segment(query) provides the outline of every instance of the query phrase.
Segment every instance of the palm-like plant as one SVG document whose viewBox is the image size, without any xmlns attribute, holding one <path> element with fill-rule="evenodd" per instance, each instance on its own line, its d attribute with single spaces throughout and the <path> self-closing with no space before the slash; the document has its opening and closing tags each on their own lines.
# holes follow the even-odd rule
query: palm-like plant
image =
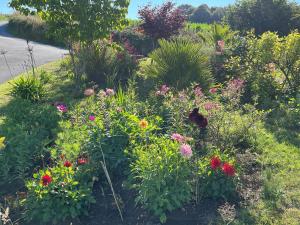
<svg viewBox="0 0 300 225">
<path fill-rule="evenodd" d="M 224 25 L 215 23 L 211 26 L 211 29 L 202 31 L 203 32 L 198 32 L 199 37 L 207 44 L 213 46 L 215 46 L 216 45 L 218 41 L 222 40 L 226 42 L 227 42 L 232 39 L 236 32 L 233 32 L 228 25 Z"/>
<path fill-rule="evenodd" d="M 212 80 L 209 63 L 209 57 L 204 54 L 202 46 L 199 44 L 186 39 L 178 38 L 170 41 L 164 40 L 160 40 L 159 43 L 160 47 L 152 52 L 149 56 L 151 60 L 151 63 L 146 65 L 143 69 L 145 74 L 156 78 L 160 81 L 175 87 L 179 89 L 189 86 L 191 82 L 196 82 L 200 83 L 203 88 L 207 88 Z"/>
</svg>

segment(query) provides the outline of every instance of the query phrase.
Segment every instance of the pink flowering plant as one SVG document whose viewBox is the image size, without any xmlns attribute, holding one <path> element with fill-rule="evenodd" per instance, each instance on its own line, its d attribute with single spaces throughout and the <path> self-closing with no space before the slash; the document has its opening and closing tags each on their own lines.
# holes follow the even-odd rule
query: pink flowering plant
<svg viewBox="0 0 300 225">
<path fill-rule="evenodd" d="M 131 164 L 132 178 L 134 183 L 133 187 L 137 190 L 139 194 L 136 200 L 149 210 L 159 217 L 162 223 L 166 222 L 166 213 L 182 206 L 183 204 L 191 199 L 192 189 L 190 179 L 192 174 L 191 172 L 190 159 L 192 155 L 192 150 L 190 146 L 186 145 L 182 146 L 176 141 L 169 139 L 171 138 L 150 136 L 150 142 L 146 145 L 140 145 L 135 147 L 134 152 L 137 160 Z"/>
</svg>

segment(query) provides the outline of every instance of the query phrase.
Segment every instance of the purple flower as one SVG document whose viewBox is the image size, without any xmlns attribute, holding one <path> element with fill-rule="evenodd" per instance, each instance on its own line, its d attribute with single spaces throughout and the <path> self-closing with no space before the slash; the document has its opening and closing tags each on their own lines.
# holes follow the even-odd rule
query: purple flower
<svg viewBox="0 0 300 225">
<path fill-rule="evenodd" d="M 63 112 L 61 113 L 66 113 L 68 110 L 67 106 L 63 104 L 58 104 L 56 107 L 58 111 Z"/>
<path fill-rule="evenodd" d="M 95 117 L 96 118 L 94 115 L 90 115 L 89 118 L 90 121 L 95 121 Z"/>
<path fill-rule="evenodd" d="M 193 153 L 190 145 L 186 144 L 182 144 L 180 148 L 180 152 L 183 157 L 188 158 L 188 159 L 192 157 Z"/>
<path fill-rule="evenodd" d="M 220 108 L 219 107 L 219 105 L 215 103 L 211 102 L 208 102 L 204 104 L 204 107 L 206 111 L 210 111 L 216 109 Z"/>
<path fill-rule="evenodd" d="M 170 89 L 167 85 L 162 85 L 160 89 L 160 91 L 159 89 L 156 93 L 157 96 L 162 95 L 160 96 L 165 96 Z"/>
</svg>

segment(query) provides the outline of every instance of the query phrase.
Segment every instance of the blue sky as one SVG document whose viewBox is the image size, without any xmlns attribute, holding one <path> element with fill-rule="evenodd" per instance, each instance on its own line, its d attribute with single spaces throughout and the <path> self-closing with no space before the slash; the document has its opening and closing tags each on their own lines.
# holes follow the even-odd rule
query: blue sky
<svg viewBox="0 0 300 225">
<path fill-rule="evenodd" d="M 231 4 L 235 2 L 235 0 L 173 0 L 174 3 L 179 4 L 190 4 L 196 6 L 198 6 L 205 3 L 206 4 L 210 6 L 225 6 L 229 4 Z M 129 18 L 136 18 L 139 7 L 140 7 L 149 3 L 156 5 L 165 2 L 165 0 L 131 0 L 131 1 L 129 9 Z M 4 13 L 8 13 L 11 11 L 8 7 L 7 5 L 9 1 L 10 0 L 0 0 L 0 12 Z M 300 0 L 296 0 L 296 2 L 300 3 Z"/>
</svg>

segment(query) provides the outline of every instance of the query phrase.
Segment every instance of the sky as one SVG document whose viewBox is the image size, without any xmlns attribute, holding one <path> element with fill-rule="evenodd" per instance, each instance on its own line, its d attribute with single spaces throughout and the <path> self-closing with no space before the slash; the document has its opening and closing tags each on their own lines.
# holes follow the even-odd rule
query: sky
<svg viewBox="0 0 300 225">
<path fill-rule="evenodd" d="M 235 2 L 235 0 L 174 0 L 172 1 L 178 5 L 183 4 L 189 4 L 191 5 L 198 6 L 202 4 L 206 4 L 210 6 L 225 6 L 231 4 Z M 142 6 L 147 4 L 150 3 L 153 5 L 163 4 L 162 3 L 166 1 L 164 0 L 131 0 L 131 2 L 129 8 L 129 12 L 128 17 L 133 19 L 137 18 L 138 14 L 138 8 Z M 8 13 L 12 11 L 7 5 L 8 5 L 9 0 L 0 0 L 0 13 Z M 296 0 L 297 1 L 300 5 L 300 0 Z"/>
</svg>

